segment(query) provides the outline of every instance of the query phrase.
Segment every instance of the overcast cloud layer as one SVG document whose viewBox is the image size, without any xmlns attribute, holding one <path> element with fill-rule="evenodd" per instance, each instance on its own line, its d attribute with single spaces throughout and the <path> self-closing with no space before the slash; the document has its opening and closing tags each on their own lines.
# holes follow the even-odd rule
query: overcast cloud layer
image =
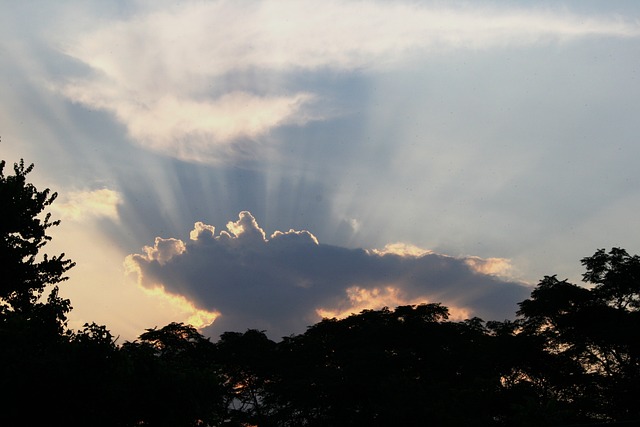
<svg viewBox="0 0 640 427">
<path fill-rule="evenodd" d="M 496 319 L 514 312 L 519 280 L 533 285 L 546 274 L 580 281 L 580 258 L 615 245 L 640 254 L 640 171 L 636 165 L 640 154 L 640 5 L 636 0 L 586 1 L 337 1 L 115 1 L 67 0 L 56 2 L 3 2 L 0 26 L 0 157 L 10 163 L 21 159 L 35 163 L 34 182 L 61 194 L 51 210 L 62 222 L 51 245 L 79 263 L 61 290 L 74 302 L 73 322 L 102 321 L 127 338 L 143 329 L 176 320 L 205 324 L 218 314 L 217 327 L 256 323 L 276 334 L 318 318 L 372 305 L 442 300 L 457 311 Z M 226 234 L 211 234 L 246 210 L 259 219 L 266 236 L 235 232 L 246 228 L 243 220 Z M 243 311 L 243 293 L 251 282 L 266 284 L 253 290 L 272 306 Z M 503 282 L 493 275 L 507 267 L 514 282 Z M 296 265 L 274 250 L 290 251 L 295 242 Z M 140 275 L 124 275 L 123 260 Z M 276 230 L 309 230 L 309 233 L 274 234 Z M 244 285 L 226 289 L 225 280 L 241 281 Z M 255 264 L 237 265 L 255 252 Z"/>
</svg>

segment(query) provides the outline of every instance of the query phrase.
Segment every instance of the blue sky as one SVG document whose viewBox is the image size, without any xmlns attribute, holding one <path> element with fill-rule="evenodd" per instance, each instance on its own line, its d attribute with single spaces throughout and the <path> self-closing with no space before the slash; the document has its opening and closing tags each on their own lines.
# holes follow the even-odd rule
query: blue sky
<svg viewBox="0 0 640 427">
<path fill-rule="evenodd" d="M 256 327 L 280 336 L 301 331 L 322 316 L 387 305 L 442 301 L 459 317 L 505 318 L 544 274 L 580 281 L 580 259 L 600 248 L 619 246 L 638 254 L 640 227 L 636 218 L 640 202 L 637 137 L 640 133 L 640 6 L 634 1 L 475 2 L 383 1 L 85 2 L 3 2 L 0 20 L 0 157 L 11 163 L 22 158 L 37 165 L 32 180 L 61 193 L 53 212 L 64 221 L 55 233 L 50 251 L 64 251 L 79 264 L 62 290 L 74 303 L 73 325 L 96 319 L 129 340 L 146 328 L 176 320 L 194 322 L 210 333 Z"/>
</svg>

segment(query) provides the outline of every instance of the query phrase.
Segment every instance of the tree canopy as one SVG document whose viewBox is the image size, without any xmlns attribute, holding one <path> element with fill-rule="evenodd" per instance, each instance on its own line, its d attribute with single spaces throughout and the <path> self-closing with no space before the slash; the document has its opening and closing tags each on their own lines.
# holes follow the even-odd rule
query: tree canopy
<svg viewBox="0 0 640 427">
<path fill-rule="evenodd" d="M 307 328 L 306 332 L 273 342 L 260 330 L 225 331 L 215 343 L 191 326 L 176 322 L 145 330 L 136 341 L 119 344 L 106 326 L 91 323 L 76 331 L 67 328 L 66 316 L 71 309 L 70 301 L 59 297 L 57 286 L 74 263 L 61 255 L 50 257 L 40 252 L 50 239 L 46 230 L 60 223 L 44 211 L 57 197 L 47 189 L 40 192 L 26 180 L 34 165 L 14 164 L 14 175 L 4 176 L 5 161 L 0 162 L 0 388 L 0 410 L 4 425 L 131 426 L 389 426 L 560 426 L 615 422 L 640 422 L 640 367 L 640 258 L 620 248 L 600 249 L 582 260 L 584 286 L 546 275 L 533 289 L 529 298 L 521 302 L 514 320 L 486 321 L 475 318 L 452 322 L 447 307 L 435 303 L 366 310 L 341 319 L 325 319 Z"/>
<path fill-rule="evenodd" d="M 0 283 L 0 300 L 4 301 L 13 311 L 23 311 L 32 308 L 48 285 L 54 285 L 67 279 L 64 274 L 74 266 L 73 262 L 64 258 L 64 254 L 50 257 L 40 253 L 42 249 L 51 238 L 47 233 L 48 228 L 59 225 L 59 220 L 51 221 L 51 213 L 46 213 L 42 219 L 43 212 L 57 198 L 57 193 L 51 193 L 49 189 L 38 191 L 33 184 L 27 182 L 26 177 L 33 169 L 33 164 L 26 167 L 23 160 L 13 166 L 14 175 L 5 176 L 4 169 L 6 164 L 4 160 L 0 162 L 0 236 L 0 252 L 2 281 Z"/>
</svg>

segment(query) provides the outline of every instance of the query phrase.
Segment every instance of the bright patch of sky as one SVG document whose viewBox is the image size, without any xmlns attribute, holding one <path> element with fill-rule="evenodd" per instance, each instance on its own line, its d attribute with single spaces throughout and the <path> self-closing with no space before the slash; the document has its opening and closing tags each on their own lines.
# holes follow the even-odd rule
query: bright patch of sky
<svg viewBox="0 0 640 427">
<path fill-rule="evenodd" d="M 85 1 L 5 3 L 0 19 L 0 157 L 11 163 L 22 158 L 35 164 L 34 183 L 61 193 L 53 213 L 63 220 L 53 244 L 79 263 L 67 287 L 78 322 L 96 320 L 128 335 L 170 321 L 214 322 L 241 330 L 261 324 L 282 333 L 298 331 L 323 313 L 341 314 L 367 306 L 446 298 L 461 315 L 501 316 L 515 312 L 521 282 L 532 284 L 547 274 L 580 281 L 580 259 L 600 248 L 623 247 L 632 253 L 640 252 L 640 226 L 634 215 L 640 207 L 639 143 L 640 127 L 640 5 L 634 1 L 477 2 L 385 1 L 255 1 L 113 2 Z M 237 292 L 273 288 L 277 274 L 264 266 L 261 274 L 233 273 L 244 254 L 226 255 L 227 269 L 213 272 L 203 268 L 217 263 L 201 246 L 207 232 L 216 243 L 223 236 L 242 253 L 258 248 L 294 283 L 326 283 L 301 297 L 295 285 L 253 317 L 224 283 L 248 279 Z M 305 258 L 295 269 L 267 250 L 275 241 L 291 243 L 303 238 L 316 269 Z M 449 291 L 438 293 L 401 276 L 397 266 L 371 260 L 398 259 L 417 269 L 424 283 L 437 276 Z M 470 291 L 457 280 L 469 276 L 481 283 L 505 282 L 502 312 L 487 302 L 494 285 Z M 352 262 L 347 276 L 326 284 L 336 252 Z M 152 264 L 167 265 L 180 259 L 194 270 L 155 268 L 153 283 L 146 281 Z M 392 277 L 385 283 L 355 269 L 372 267 Z M 434 259 L 446 260 L 451 275 L 419 263 Z M 252 230 L 258 246 L 238 243 L 241 230 Z M 217 281 L 215 287 L 205 287 L 209 275 Z"/>
</svg>

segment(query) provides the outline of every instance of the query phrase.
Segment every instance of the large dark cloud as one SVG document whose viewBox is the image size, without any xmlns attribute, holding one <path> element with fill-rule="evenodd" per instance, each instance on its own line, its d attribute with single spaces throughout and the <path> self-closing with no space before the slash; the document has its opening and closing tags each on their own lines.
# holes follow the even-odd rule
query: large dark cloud
<svg viewBox="0 0 640 427">
<path fill-rule="evenodd" d="M 128 262 L 137 268 L 141 285 L 148 287 L 162 285 L 167 292 L 184 296 L 199 308 L 218 312 L 222 315 L 204 332 L 214 336 L 226 331 L 254 328 L 265 330 L 274 338 L 300 332 L 320 319 L 320 313 L 344 313 L 350 310 L 413 302 L 441 302 L 460 314 L 500 320 L 514 316 L 518 301 L 525 299 L 529 291 L 523 284 L 502 279 L 493 273 L 507 262 L 498 259 L 456 258 L 428 252 L 412 253 L 397 251 L 371 251 L 320 244 L 312 234 L 306 231 L 275 232 L 268 239 L 250 212 L 241 212 L 238 221 L 229 223 L 226 230 L 217 234 L 213 226 L 197 223 L 188 241 L 157 238 L 153 247 L 145 247 L 145 253 L 128 256 Z"/>
</svg>

